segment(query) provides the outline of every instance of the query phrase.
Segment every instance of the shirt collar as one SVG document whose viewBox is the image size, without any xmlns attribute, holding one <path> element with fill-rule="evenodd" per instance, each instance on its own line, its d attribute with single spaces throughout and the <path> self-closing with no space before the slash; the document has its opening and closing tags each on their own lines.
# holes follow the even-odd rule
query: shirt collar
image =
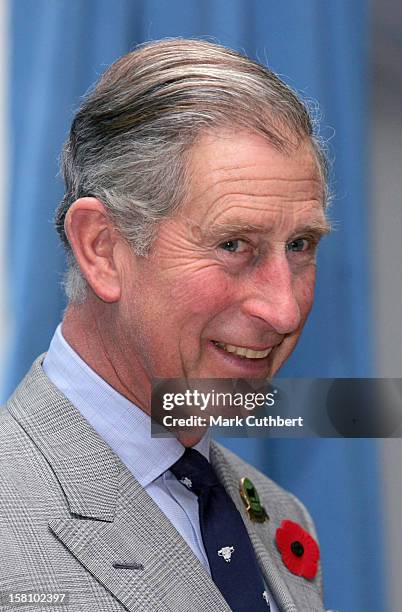
<svg viewBox="0 0 402 612">
<path fill-rule="evenodd" d="M 145 487 L 165 472 L 180 458 L 184 451 L 184 447 L 175 437 L 167 438 L 151 438 L 151 417 L 114 389 L 91 368 L 66 341 L 62 334 L 61 323 L 57 328 L 44 361 L 43 366 L 45 373 L 56 386 L 80 412 L 128 468 L 141 485 Z M 209 429 L 195 448 L 209 460 L 210 434 Z"/>
</svg>

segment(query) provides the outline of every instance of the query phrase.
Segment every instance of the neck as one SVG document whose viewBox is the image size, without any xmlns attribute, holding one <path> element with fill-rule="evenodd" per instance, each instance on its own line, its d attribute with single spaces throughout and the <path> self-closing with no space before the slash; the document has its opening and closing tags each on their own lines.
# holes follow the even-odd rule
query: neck
<svg viewBox="0 0 402 612">
<path fill-rule="evenodd" d="M 135 372 L 139 369 L 138 364 L 129 364 L 126 358 L 127 353 L 124 341 L 120 342 L 113 325 L 114 313 L 114 305 L 104 303 L 96 297 L 89 296 L 83 304 L 77 305 L 72 304 L 68 306 L 63 319 L 62 326 L 63 337 L 69 344 L 90 367 L 114 389 L 148 413 L 150 412 L 150 384 L 142 384 L 140 389 L 132 383 L 135 379 Z"/>
<path fill-rule="evenodd" d="M 70 304 L 65 313 L 62 324 L 62 333 L 64 338 L 86 364 L 119 393 L 135 404 L 145 412 L 150 415 L 151 385 L 143 384 L 141 389 L 133 388 L 133 374 L 138 368 L 138 364 L 128 364 L 125 358 L 128 353 L 123 345 L 119 347 L 119 340 L 113 330 L 113 307 L 89 296 L 85 303 L 78 305 Z M 177 438 L 186 447 L 193 446 L 199 442 L 205 430 L 198 432 L 179 432 Z"/>
</svg>

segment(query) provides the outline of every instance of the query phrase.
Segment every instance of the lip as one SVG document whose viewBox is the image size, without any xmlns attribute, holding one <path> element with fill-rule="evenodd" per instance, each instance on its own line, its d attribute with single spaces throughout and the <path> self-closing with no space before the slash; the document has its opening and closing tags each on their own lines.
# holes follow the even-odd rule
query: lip
<svg viewBox="0 0 402 612">
<path fill-rule="evenodd" d="M 244 377 L 249 376 L 268 377 L 269 371 L 269 361 L 273 352 L 272 350 L 267 357 L 258 359 L 248 359 L 226 351 L 220 348 L 214 344 L 215 341 L 210 340 L 208 344 L 209 349 L 214 352 L 215 357 L 218 358 L 221 363 L 231 370 L 231 377 Z M 265 349 L 258 348 L 252 350 L 263 350 Z M 247 348 L 252 348 L 248 346 Z"/>
</svg>

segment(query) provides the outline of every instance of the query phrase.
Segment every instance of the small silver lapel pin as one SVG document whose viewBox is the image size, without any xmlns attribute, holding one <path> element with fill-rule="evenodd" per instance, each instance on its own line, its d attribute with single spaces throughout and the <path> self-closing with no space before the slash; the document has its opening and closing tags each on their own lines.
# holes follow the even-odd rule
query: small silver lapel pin
<svg viewBox="0 0 402 612">
<path fill-rule="evenodd" d="M 223 557 L 226 562 L 230 562 L 231 561 L 231 557 L 234 551 L 234 547 L 232 546 L 227 546 L 218 550 L 218 555 Z"/>
<path fill-rule="evenodd" d="M 186 477 L 182 477 L 180 480 L 180 482 L 186 486 L 187 488 L 191 489 L 192 487 L 192 482 L 190 478 Z"/>
</svg>

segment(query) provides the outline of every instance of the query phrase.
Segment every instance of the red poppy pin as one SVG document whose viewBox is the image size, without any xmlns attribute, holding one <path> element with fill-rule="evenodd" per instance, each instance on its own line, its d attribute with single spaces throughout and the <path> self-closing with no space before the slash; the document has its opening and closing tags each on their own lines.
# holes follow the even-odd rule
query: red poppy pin
<svg viewBox="0 0 402 612">
<path fill-rule="evenodd" d="M 309 580 L 315 579 L 318 569 L 318 562 L 320 554 L 318 545 L 308 532 L 305 531 L 301 526 L 294 522 L 289 520 L 283 520 L 280 527 L 276 531 L 276 544 L 281 554 L 283 562 L 290 572 Z"/>
</svg>

